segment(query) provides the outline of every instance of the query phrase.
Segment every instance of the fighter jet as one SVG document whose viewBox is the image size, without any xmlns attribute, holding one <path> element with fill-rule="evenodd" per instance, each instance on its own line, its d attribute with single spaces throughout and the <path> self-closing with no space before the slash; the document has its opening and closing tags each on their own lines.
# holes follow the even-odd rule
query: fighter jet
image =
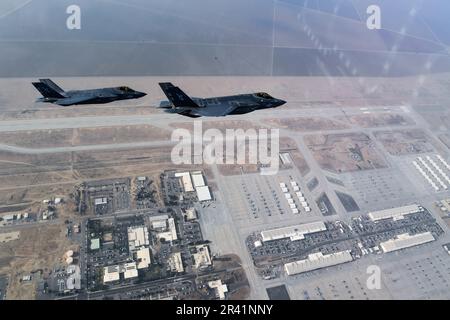
<svg viewBox="0 0 450 320">
<path fill-rule="evenodd" d="M 34 87 L 44 96 L 36 101 L 39 102 L 54 103 L 62 106 L 66 106 L 88 104 L 103 104 L 119 100 L 135 99 L 143 97 L 147 94 L 136 91 L 126 86 L 99 89 L 81 90 L 65 91 L 49 79 L 40 79 L 39 82 L 33 82 Z"/>
<path fill-rule="evenodd" d="M 254 93 L 220 97 L 206 98 L 191 98 L 183 92 L 180 88 L 175 86 L 171 83 L 158 83 L 169 100 L 168 102 L 162 102 L 159 108 L 164 108 L 166 113 L 175 113 L 192 118 L 205 117 L 220 117 L 230 115 L 246 114 L 258 110 L 278 107 L 286 103 L 286 101 L 274 98 L 266 93 Z"/>
</svg>

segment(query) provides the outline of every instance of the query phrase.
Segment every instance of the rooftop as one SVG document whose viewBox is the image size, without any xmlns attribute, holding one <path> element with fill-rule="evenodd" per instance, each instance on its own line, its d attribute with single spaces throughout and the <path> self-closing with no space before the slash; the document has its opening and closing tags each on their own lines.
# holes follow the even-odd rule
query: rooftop
<svg viewBox="0 0 450 320">
<path fill-rule="evenodd" d="M 324 255 L 320 252 L 309 255 L 307 259 L 297 261 L 285 264 L 284 266 L 285 270 L 288 275 L 293 275 L 327 267 L 349 262 L 353 260 L 349 250 L 343 251 L 326 255 Z"/>
<path fill-rule="evenodd" d="M 100 247 L 100 239 L 98 238 L 94 238 L 96 239 L 91 239 L 90 244 L 90 249 L 93 250 L 98 250 Z"/>
<path fill-rule="evenodd" d="M 261 233 L 262 239 L 264 242 L 268 241 L 277 240 L 285 238 L 289 238 L 293 241 L 303 239 L 305 234 L 313 233 L 327 230 L 325 225 L 323 221 L 315 222 L 304 224 L 286 227 L 269 230 L 263 231 Z"/>
<path fill-rule="evenodd" d="M 224 300 L 225 298 L 225 293 L 229 292 L 228 291 L 228 288 L 226 284 L 223 284 L 221 280 L 220 279 L 218 280 L 208 282 L 208 286 L 213 289 L 215 289 L 216 294 L 217 296 L 220 300 Z"/>
<path fill-rule="evenodd" d="M 149 248 L 141 248 L 136 252 L 137 264 L 137 268 L 139 269 L 143 269 L 148 268 L 148 267 L 150 264 L 151 263 L 150 252 Z"/>
<path fill-rule="evenodd" d="M 197 195 L 199 202 L 207 201 L 212 200 L 212 197 L 208 186 L 202 186 L 196 188 Z"/>
<path fill-rule="evenodd" d="M 201 268 L 206 267 L 212 264 L 208 246 L 204 245 L 198 245 L 200 246 L 196 246 L 196 253 L 193 254 L 194 262 L 194 267 L 198 269 Z"/>
<path fill-rule="evenodd" d="M 168 263 L 171 270 L 171 271 L 180 273 L 185 271 L 184 270 L 181 254 L 180 252 L 175 252 L 177 253 L 172 253 L 170 257 L 169 258 Z"/>
<path fill-rule="evenodd" d="M 193 192 L 194 190 L 194 188 L 192 182 L 191 177 L 189 172 L 185 172 L 181 173 L 176 173 L 175 176 L 181 178 L 181 183 L 182 181 L 184 191 L 187 192 Z"/>
<path fill-rule="evenodd" d="M 421 234 L 410 235 L 407 233 L 399 235 L 394 239 L 391 239 L 387 241 L 380 243 L 380 246 L 385 253 L 400 250 L 406 248 L 423 244 L 434 241 L 435 239 L 433 235 L 430 232 L 420 233 Z"/>
<path fill-rule="evenodd" d="M 192 172 L 191 176 L 192 178 L 193 183 L 195 188 L 205 186 L 205 182 L 203 176 L 201 172 Z"/>
<path fill-rule="evenodd" d="M 118 281 L 120 278 L 119 266 L 117 265 L 113 265 L 115 266 L 110 266 L 104 267 L 104 273 L 103 282 L 106 283 L 116 281 Z"/>
<path fill-rule="evenodd" d="M 176 226 L 174 218 L 170 218 L 167 220 L 167 224 L 168 226 L 167 231 L 163 232 L 159 232 L 157 235 L 158 239 L 164 238 L 167 241 L 174 241 L 178 239 L 177 235 Z"/>
<path fill-rule="evenodd" d="M 130 251 L 138 250 L 141 247 L 149 245 L 149 235 L 147 227 L 143 226 L 140 226 L 136 227 L 129 227 L 128 230 L 128 237 L 129 247 Z"/>
<path fill-rule="evenodd" d="M 369 218 L 373 221 L 375 221 L 392 218 L 395 220 L 401 219 L 406 215 L 419 212 L 421 211 L 421 209 L 418 205 L 414 204 L 414 205 L 405 206 L 377 211 L 371 212 L 368 214 Z"/>
</svg>

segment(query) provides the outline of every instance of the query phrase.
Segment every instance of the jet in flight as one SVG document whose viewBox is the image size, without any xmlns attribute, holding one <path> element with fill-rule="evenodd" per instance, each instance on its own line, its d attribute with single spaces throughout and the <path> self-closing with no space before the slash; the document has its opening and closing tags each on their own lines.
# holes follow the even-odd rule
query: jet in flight
<svg viewBox="0 0 450 320">
<path fill-rule="evenodd" d="M 119 100 L 135 99 L 143 97 L 147 94 L 136 91 L 126 86 L 99 89 L 81 90 L 65 91 L 49 79 L 40 79 L 39 82 L 33 82 L 34 87 L 44 96 L 36 101 L 39 102 L 54 103 L 62 106 L 66 106 L 88 104 L 103 104 Z"/>
<path fill-rule="evenodd" d="M 162 102 L 159 108 L 164 108 L 166 113 L 175 113 L 192 118 L 205 117 L 217 117 L 250 113 L 256 110 L 280 107 L 287 102 L 283 100 L 274 98 L 266 93 L 254 93 L 220 97 L 206 98 L 191 98 L 183 92 L 180 88 L 175 86 L 171 83 L 160 83 L 159 85 L 169 100 L 168 102 Z"/>
</svg>

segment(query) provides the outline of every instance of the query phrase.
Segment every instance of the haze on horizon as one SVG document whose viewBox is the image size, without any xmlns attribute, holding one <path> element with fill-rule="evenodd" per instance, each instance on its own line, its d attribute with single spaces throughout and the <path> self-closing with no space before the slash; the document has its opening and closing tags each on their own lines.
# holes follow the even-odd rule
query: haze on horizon
<svg viewBox="0 0 450 320">
<path fill-rule="evenodd" d="M 449 27 L 450 3 L 444 0 L 385 1 L 381 0 L 285 0 L 281 1 L 263 0 L 188 0 L 184 1 L 166 0 L 76 0 L 14 0 L 4 0 L 0 6 L 0 77 L 77 76 L 200 75 L 243 75 L 266 76 L 270 75 L 311 76 L 398 76 L 450 71 L 449 45 L 450 41 Z M 382 30 L 368 30 L 366 26 L 366 8 L 373 3 L 379 5 L 382 13 Z M 81 30 L 70 30 L 66 28 L 67 6 L 77 4 L 81 9 Z"/>
</svg>

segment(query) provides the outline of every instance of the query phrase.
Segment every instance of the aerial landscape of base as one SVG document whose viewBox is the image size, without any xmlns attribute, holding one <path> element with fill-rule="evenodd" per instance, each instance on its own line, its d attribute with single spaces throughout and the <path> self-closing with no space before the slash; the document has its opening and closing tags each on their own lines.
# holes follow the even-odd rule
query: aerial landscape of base
<svg viewBox="0 0 450 320">
<path fill-rule="evenodd" d="M 417 1 L 339 1 L 273 0 L 187 1 L 174 7 L 161 1 L 105 1 L 106 11 L 95 1 L 76 1 L 86 17 L 76 35 L 65 29 L 69 2 L 52 0 L 41 10 L 46 24 L 62 24 L 63 31 L 31 26 L 39 1 L 20 1 L 0 3 L 0 52 L 0 300 L 450 300 L 450 33 L 431 9 Z M 231 129 L 278 130 L 279 134 L 278 169 L 277 174 L 271 176 L 263 163 L 174 163 L 172 151 L 177 143 L 171 135 L 179 129 L 192 134 L 199 122 L 204 130 L 213 129 L 224 134 Z M 380 3 L 384 27 L 380 30 L 366 29 L 366 7 Z M 99 25 L 113 14 L 120 18 L 107 31 L 89 25 L 94 20 Z M 95 99 L 89 100 L 89 91 L 68 91 L 95 89 Z M 94 8 L 100 12 L 93 18 L 88 11 Z M 246 20 L 251 11 L 259 20 Z M 231 97 L 228 110 L 221 103 Z M 256 100 L 262 107 L 247 107 Z M 441 10 L 450 13 L 449 3 Z"/>
</svg>

